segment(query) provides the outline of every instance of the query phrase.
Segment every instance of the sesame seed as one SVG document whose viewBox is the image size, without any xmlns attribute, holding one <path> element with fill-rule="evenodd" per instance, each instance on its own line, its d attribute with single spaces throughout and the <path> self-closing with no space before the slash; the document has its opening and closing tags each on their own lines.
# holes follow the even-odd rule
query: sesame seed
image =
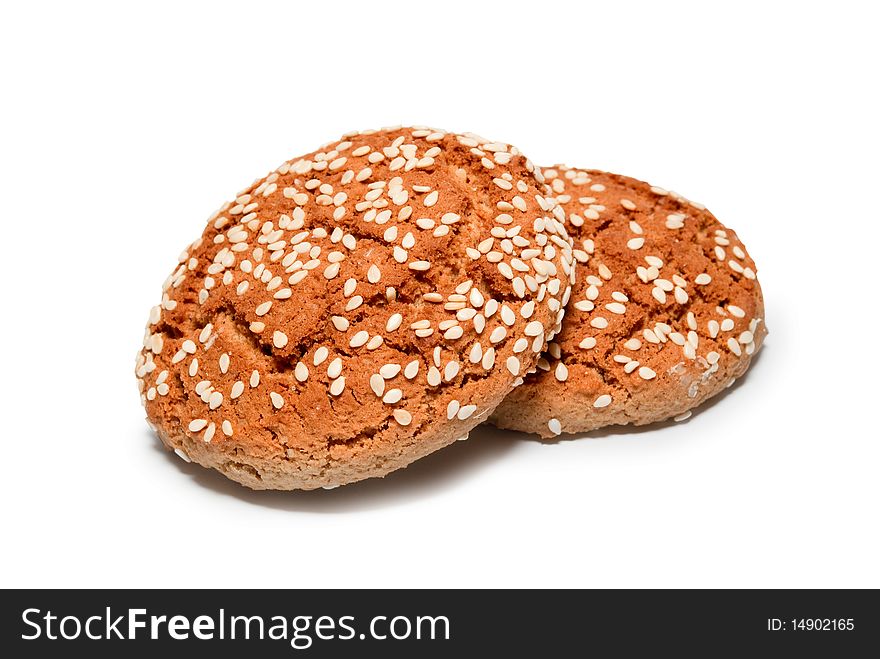
<svg viewBox="0 0 880 659">
<path fill-rule="evenodd" d="M 381 397 L 383 395 L 385 388 L 385 379 L 379 374 L 371 374 L 369 381 L 370 388 L 377 397 Z"/>
<path fill-rule="evenodd" d="M 737 318 L 743 318 L 745 315 L 745 311 L 741 308 L 737 306 L 733 305 L 729 305 L 727 308 L 731 315 Z"/>
<path fill-rule="evenodd" d="M 189 423 L 188 428 L 190 432 L 198 432 L 207 427 L 208 421 L 204 419 L 194 419 Z"/>
<path fill-rule="evenodd" d="M 530 321 L 524 329 L 524 335 L 533 337 L 541 335 L 544 331 L 544 325 L 539 321 Z"/>
<path fill-rule="evenodd" d="M 598 316 L 590 319 L 590 325 L 597 329 L 604 329 L 608 327 L 608 321 L 604 317 Z"/>
<path fill-rule="evenodd" d="M 471 348 L 469 354 L 469 360 L 473 363 L 477 363 L 481 361 L 482 355 L 482 348 L 480 342 L 475 342 Z"/>
<path fill-rule="evenodd" d="M 737 356 L 741 356 L 742 352 L 740 345 L 735 338 L 731 337 L 727 341 L 727 345 L 730 350 L 733 354 Z"/>
<path fill-rule="evenodd" d="M 596 339 L 593 337 L 586 337 L 580 342 L 579 347 L 585 349 L 591 349 L 595 347 L 597 343 Z"/>
<path fill-rule="evenodd" d="M 444 369 L 444 380 L 448 382 L 456 377 L 460 371 L 460 363 L 453 361 L 449 361 L 446 365 Z"/>
<path fill-rule="evenodd" d="M 509 356 L 506 361 L 506 366 L 509 372 L 514 376 L 518 376 L 521 368 L 520 361 L 517 357 L 513 356 Z"/>
<path fill-rule="evenodd" d="M 621 206 L 626 209 L 632 211 L 636 210 L 636 205 L 630 200 L 625 198 L 620 200 Z"/>
<path fill-rule="evenodd" d="M 250 377 L 249 382 L 251 388 L 255 388 L 259 385 L 260 381 L 260 375 L 257 370 L 253 370 Z"/>
<path fill-rule="evenodd" d="M 342 359 L 338 357 L 331 361 L 327 369 L 327 376 L 331 379 L 336 379 L 341 374 L 342 368 Z"/>
<path fill-rule="evenodd" d="M 339 316 L 332 316 L 331 321 L 336 329 L 339 331 L 347 331 L 350 325 L 349 321 L 345 317 Z"/>
<path fill-rule="evenodd" d="M 439 386 L 442 380 L 441 374 L 439 370 L 436 366 L 431 366 L 428 370 L 427 377 L 427 381 L 430 386 Z"/>
<path fill-rule="evenodd" d="M 268 313 L 272 306 L 272 301 L 267 301 L 262 303 L 256 307 L 255 312 L 256 316 L 263 316 Z"/>
<path fill-rule="evenodd" d="M 369 267 L 367 274 L 367 278 L 369 282 L 374 284 L 379 282 L 381 278 L 381 273 L 378 267 L 374 264 Z"/>
<path fill-rule="evenodd" d="M 223 397 L 222 393 L 218 391 L 215 391 L 210 394 L 209 401 L 209 408 L 212 410 L 217 409 L 221 405 L 223 401 Z"/>
<path fill-rule="evenodd" d="M 448 403 L 447 408 L 447 419 L 451 420 L 451 419 L 455 418 L 461 406 L 458 400 L 453 399 Z"/>
<path fill-rule="evenodd" d="M 309 274 L 307 270 L 301 270 L 296 272 L 289 277 L 288 282 L 291 285 L 295 285 L 301 282 Z"/>
<path fill-rule="evenodd" d="M 392 414 L 394 418 L 399 424 L 403 426 L 407 426 L 411 423 L 412 419 L 412 415 L 408 411 L 401 409 L 395 409 Z"/>
<path fill-rule="evenodd" d="M 686 420 L 692 416 L 692 411 L 689 410 L 685 412 L 674 416 L 674 421 L 677 422 L 681 422 Z"/>
<path fill-rule="evenodd" d="M 475 405 L 465 405 L 461 406 L 457 414 L 458 420 L 465 420 L 471 417 L 478 407 Z"/>
<path fill-rule="evenodd" d="M 499 272 L 506 278 L 511 280 L 514 276 L 513 271 L 510 265 L 504 261 L 500 261 L 497 265 Z"/>
<path fill-rule="evenodd" d="M 309 375 L 309 371 L 307 367 L 303 362 L 299 361 L 296 365 L 294 369 L 294 376 L 297 381 L 302 383 L 307 380 Z"/>
<path fill-rule="evenodd" d="M 684 224 L 685 216 L 681 214 L 669 214 L 666 219 L 665 226 L 669 229 L 673 230 L 683 228 Z"/>
<path fill-rule="evenodd" d="M 709 284 L 712 280 L 711 276 L 706 273 L 700 273 L 695 279 L 695 283 L 699 285 L 705 285 Z"/>
<path fill-rule="evenodd" d="M 286 334 L 280 331 L 276 330 L 273 333 L 273 344 L 275 347 L 280 349 L 285 347 L 288 342 L 288 338 Z"/>
<path fill-rule="evenodd" d="M 556 418 L 551 418 L 548 422 L 548 427 L 550 431 L 553 435 L 561 435 L 562 429 L 561 422 Z"/>
<path fill-rule="evenodd" d="M 356 333 L 349 341 L 349 346 L 353 348 L 357 348 L 362 346 L 366 344 L 369 339 L 369 334 L 366 330 L 361 330 Z"/>
<path fill-rule="evenodd" d="M 490 340 L 493 344 L 502 341 L 506 337 L 507 331 L 505 327 L 501 326 L 497 326 L 497 327 L 493 329 L 490 335 Z"/>
<path fill-rule="evenodd" d="M 656 373 L 651 369 L 647 367 L 643 366 L 638 369 L 638 373 L 641 378 L 646 380 L 650 380 L 656 377 Z"/>
<path fill-rule="evenodd" d="M 344 389 L 345 385 L 345 376 L 339 376 L 332 380 L 329 390 L 332 395 L 337 396 L 341 394 Z M 329 374 L 329 368 L 328 371 Z"/>
<path fill-rule="evenodd" d="M 281 395 L 273 391 L 269 393 L 270 399 L 272 404 L 275 409 L 281 409 L 284 404 L 284 400 Z"/>
<path fill-rule="evenodd" d="M 568 378 L 569 373 L 568 369 L 564 363 L 560 361 L 557 365 L 555 372 L 555 376 L 557 380 L 561 382 L 565 382 Z"/>
<path fill-rule="evenodd" d="M 618 302 L 614 302 L 605 305 L 605 308 L 609 311 L 615 314 L 624 314 L 626 311 L 626 307 L 622 304 Z"/>
<path fill-rule="evenodd" d="M 593 404 L 593 407 L 598 409 L 606 407 L 611 404 L 612 400 L 612 396 L 608 394 L 602 394 L 596 398 Z"/>
<path fill-rule="evenodd" d="M 402 314 L 396 313 L 390 316 L 386 324 L 386 331 L 390 331 L 389 332 L 397 330 L 400 326 L 402 322 Z"/>
<path fill-rule="evenodd" d="M 382 399 L 383 403 L 390 404 L 395 404 L 400 401 L 403 397 L 403 393 L 401 389 L 395 388 L 385 393 Z"/>
<path fill-rule="evenodd" d="M 627 241 L 627 247 L 632 250 L 637 250 L 644 246 L 645 240 L 643 237 L 637 237 L 631 239 Z"/>
<path fill-rule="evenodd" d="M 211 441 L 215 435 L 216 429 L 216 425 L 212 421 L 208 426 L 204 434 L 203 439 L 206 443 Z"/>
<path fill-rule="evenodd" d="M 182 344 L 181 348 L 185 353 L 190 354 L 194 354 L 196 351 L 196 347 L 195 343 L 191 340 L 187 339 Z"/>
<path fill-rule="evenodd" d="M 419 364 L 418 360 L 414 360 L 409 362 L 404 369 L 404 377 L 410 380 L 416 377 L 419 369 Z"/>
<path fill-rule="evenodd" d="M 444 334 L 444 338 L 448 340 L 457 340 L 463 336 L 463 328 L 458 325 L 454 325 L 447 330 Z"/>
</svg>

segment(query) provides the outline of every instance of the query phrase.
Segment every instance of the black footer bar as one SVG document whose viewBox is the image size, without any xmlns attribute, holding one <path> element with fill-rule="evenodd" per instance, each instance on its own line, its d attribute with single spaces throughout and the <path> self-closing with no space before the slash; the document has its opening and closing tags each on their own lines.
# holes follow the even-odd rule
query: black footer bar
<svg viewBox="0 0 880 659">
<path fill-rule="evenodd" d="M 667 650 L 682 655 L 715 656 L 720 652 L 766 650 L 833 656 L 880 647 L 880 601 L 877 591 L 811 590 L 626 590 L 565 590 L 71 590 L 1 590 L 0 626 L 2 647 L 37 656 L 66 656 L 82 650 L 90 657 L 115 657 L 134 648 L 170 656 L 192 656 L 192 652 L 239 651 L 262 657 L 366 655 L 434 657 L 478 649 L 524 657 L 529 651 L 552 657 L 577 652 L 609 651 L 619 654 Z"/>
</svg>

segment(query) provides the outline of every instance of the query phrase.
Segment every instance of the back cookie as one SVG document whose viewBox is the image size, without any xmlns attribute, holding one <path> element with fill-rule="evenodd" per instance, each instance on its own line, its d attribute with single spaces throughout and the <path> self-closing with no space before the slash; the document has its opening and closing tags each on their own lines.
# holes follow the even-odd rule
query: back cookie
<svg viewBox="0 0 880 659">
<path fill-rule="evenodd" d="M 536 372 L 506 398 L 489 419 L 497 426 L 551 437 L 563 433 L 579 433 L 614 424 L 646 424 L 682 415 L 727 387 L 745 372 L 765 336 L 763 299 L 754 264 L 736 235 L 702 206 L 633 178 L 597 171 L 557 167 L 543 170 L 546 181 L 567 216 L 567 230 L 574 240 L 576 279 L 560 333 L 553 339 Z"/>
</svg>

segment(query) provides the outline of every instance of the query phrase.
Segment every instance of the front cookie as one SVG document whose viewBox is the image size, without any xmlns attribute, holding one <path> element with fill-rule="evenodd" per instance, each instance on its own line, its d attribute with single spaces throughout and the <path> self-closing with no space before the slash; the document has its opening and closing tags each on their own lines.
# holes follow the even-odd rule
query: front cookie
<svg viewBox="0 0 880 659">
<path fill-rule="evenodd" d="M 545 197 L 541 174 L 513 146 L 424 128 L 402 128 L 351 134 L 315 152 L 287 162 L 237 195 L 210 218 L 202 236 L 185 250 L 176 269 L 165 282 L 161 304 L 152 310 L 137 364 L 138 383 L 148 418 L 165 444 L 179 454 L 254 489 L 308 489 L 334 486 L 386 474 L 468 434 L 535 364 L 560 323 L 573 277 L 571 248 L 561 209 Z"/>
</svg>

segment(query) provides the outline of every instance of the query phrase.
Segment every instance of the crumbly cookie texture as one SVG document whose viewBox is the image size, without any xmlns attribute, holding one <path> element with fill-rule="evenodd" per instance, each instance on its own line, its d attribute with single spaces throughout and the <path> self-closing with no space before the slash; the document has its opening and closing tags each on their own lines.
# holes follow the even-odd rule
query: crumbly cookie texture
<svg viewBox="0 0 880 659">
<path fill-rule="evenodd" d="M 551 437 L 564 433 L 579 433 L 614 424 L 646 424 L 674 417 L 683 421 L 693 408 L 730 385 L 744 373 L 765 336 L 763 300 L 754 264 L 739 239 L 702 206 L 677 194 L 628 177 L 591 170 L 578 170 L 561 166 L 543 170 L 551 194 L 567 213 L 567 227 L 575 242 L 576 278 L 563 327 L 539 362 L 539 368 L 496 409 L 489 420 L 497 426 Z"/>
<path fill-rule="evenodd" d="M 163 287 L 162 303 L 152 309 L 135 369 L 148 420 L 166 446 L 185 459 L 214 469 L 253 489 L 301 489 L 326 488 L 388 473 L 467 435 L 536 364 L 548 341 L 559 329 L 574 277 L 572 249 L 561 207 L 546 195 L 542 174 L 515 147 L 477 137 L 418 127 L 351 133 L 313 153 L 284 163 L 211 215 L 202 236 L 185 250 Z"/>
</svg>

